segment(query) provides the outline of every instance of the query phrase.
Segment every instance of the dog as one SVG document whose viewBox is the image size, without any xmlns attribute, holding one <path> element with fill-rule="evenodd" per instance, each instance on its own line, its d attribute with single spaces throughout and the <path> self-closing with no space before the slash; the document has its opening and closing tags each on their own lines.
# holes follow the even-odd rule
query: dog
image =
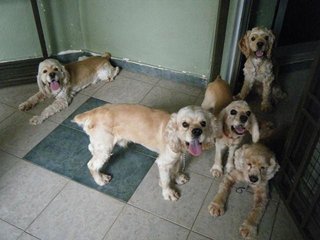
<svg viewBox="0 0 320 240">
<path fill-rule="evenodd" d="M 240 92 L 235 98 L 244 100 L 247 96 L 251 90 L 254 85 L 262 86 L 262 94 L 261 111 L 270 111 L 272 108 L 271 102 L 272 86 L 274 80 L 273 65 L 271 58 L 273 45 L 275 37 L 271 30 L 264 28 L 260 27 L 256 27 L 251 30 L 247 31 L 244 36 L 240 40 L 238 45 L 240 50 L 246 57 L 246 61 L 243 69 L 244 75 L 244 82 L 242 88 Z M 279 98 L 284 98 L 285 94 L 278 88 L 274 88 L 274 95 L 279 96 Z"/>
<path fill-rule="evenodd" d="M 39 116 L 32 117 L 29 122 L 33 125 L 41 124 L 46 119 L 50 116 L 66 108 L 67 108 L 75 94 L 86 87 L 99 81 L 112 81 L 119 72 L 119 68 L 111 65 L 110 60 L 111 56 L 110 53 L 105 53 L 102 57 L 98 56 L 90 57 L 84 60 L 68 64 L 64 66 L 57 60 L 53 59 L 47 59 L 39 64 L 37 79 L 39 90 L 36 94 L 32 96 L 26 101 L 20 104 L 18 108 L 22 111 L 27 111 L 33 108 L 37 104 L 47 98 L 54 97 L 55 101 L 41 112 Z"/>
<path fill-rule="evenodd" d="M 189 181 L 188 176 L 182 172 L 180 165 L 184 154 L 187 152 L 194 156 L 199 156 L 202 152 L 202 145 L 207 145 L 214 142 L 215 133 L 219 130 L 216 124 L 216 120 L 209 111 L 207 111 L 198 106 L 188 106 L 181 109 L 176 113 L 170 114 L 164 111 L 154 109 L 140 105 L 122 104 L 107 104 L 103 106 L 75 116 L 73 121 L 83 128 L 90 138 L 90 143 L 88 147 L 92 155 L 91 159 L 87 164 L 92 176 L 97 184 L 102 186 L 110 182 L 111 176 L 100 172 L 101 167 L 109 160 L 115 145 L 125 146 L 129 142 L 140 144 L 149 149 L 159 154 L 156 163 L 158 164 L 160 180 L 159 184 L 162 188 L 162 194 L 165 200 L 177 201 L 181 195 L 170 185 L 172 180 L 179 184 L 183 184 Z"/>
<path fill-rule="evenodd" d="M 204 99 L 201 105 L 201 107 L 210 111 L 216 116 L 220 113 L 220 111 L 230 103 L 231 103 L 233 99 L 230 87 L 228 83 L 222 79 L 220 75 L 218 75 L 214 81 L 208 84 L 207 89 L 206 87 L 205 95 Z"/>
<path fill-rule="evenodd" d="M 252 137 L 252 141 L 255 143 L 259 141 L 259 126 L 256 117 L 252 112 L 249 106 L 246 101 L 241 100 L 232 102 L 219 113 L 218 119 L 222 126 L 222 134 L 216 137 L 215 146 L 215 156 L 214 163 L 210 171 L 214 177 L 218 177 L 222 176 L 223 172 L 222 165 L 222 160 L 225 148 L 228 148 L 228 155 L 226 167 L 226 172 L 231 172 L 234 168 L 234 163 L 233 159 L 235 150 L 240 147 L 240 145 L 249 131 Z"/>
<path fill-rule="evenodd" d="M 274 153 L 265 146 L 259 143 L 254 144 L 245 144 L 235 152 L 235 164 L 236 168 L 224 176 L 223 181 L 220 183 L 218 192 L 208 207 L 209 212 L 212 216 L 217 217 L 223 215 L 225 211 L 225 205 L 232 187 L 235 183 L 240 181 L 245 182 L 253 189 L 254 196 L 253 197 L 254 201 L 252 209 L 243 223 L 240 228 L 240 233 L 244 239 L 252 239 L 256 237 L 258 226 L 268 202 L 268 181 L 273 178 L 275 174 L 279 169 L 279 165 L 276 161 Z"/>
</svg>

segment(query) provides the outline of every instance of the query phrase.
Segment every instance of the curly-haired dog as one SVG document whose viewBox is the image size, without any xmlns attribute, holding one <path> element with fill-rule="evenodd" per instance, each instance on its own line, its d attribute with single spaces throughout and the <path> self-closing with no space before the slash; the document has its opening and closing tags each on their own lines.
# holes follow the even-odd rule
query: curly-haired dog
<svg viewBox="0 0 320 240">
<path fill-rule="evenodd" d="M 180 164 L 183 154 L 187 152 L 194 156 L 199 156 L 202 152 L 202 145 L 207 145 L 214 141 L 215 132 L 219 130 L 216 126 L 216 120 L 209 111 L 207 111 L 198 106 L 190 106 L 182 108 L 176 113 L 170 114 L 166 112 L 139 105 L 121 104 L 106 104 L 106 105 L 78 115 L 74 117 L 74 122 L 83 127 L 84 131 L 89 135 L 90 139 L 89 149 L 93 156 L 88 163 L 88 167 L 95 181 L 99 185 L 106 185 L 112 177 L 99 171 L 108 160 L 116 143 L 124 147 L 128 142 L 132 142 L 140 144 L 153 151 L 157 152 L 159 155 L 156 161 L 159 169 L 160 183 L 164 199 L 174 201 L 179 199 L 179 194 L 171 185 L 172 180 L 179 184 L 184 184 L 190 179 L 181 171 Z"/>
<path fill-rule="evenodd" d="M 273 65 L 271 59 L 272 49 L 275 37 L 271 30 L 264 28 L 256 27 L 251 30 L 247 31 L 245 35 L 243 36 L 239 42 L 239 47 L 241 51 L 247 59 L 245 63 L 243 71 L 244 73 L 244 82 L 241 91 L 236 98 L 245 99 L 254 85 L 262 85 L 262 94 L 261 111 L 268 111 L 272 108 L 270 100 L 271 96 L 272 88 L 272 84 L 274 80 Z"/>
<path fill-rule="evenodd" d="M 225 81 L 218 75 L 214 81 L 208 84 L 206 90 L 204 99 L 201 105 L 201 107 L 210 111 L 213 113 L 217 116 L 223 108 L 227 106 L 231 101 L 232 103 L 232 95 L 231 90 L 229 84 Z"/>
<path fill-rule="evenodd" d="M 39 64 L 37 79 L 39 90 L 36 94 L 32 96 L 26 101 L 19 105 L 19 110 L 23 111 L 27 111 L 33 108 L 37 104 L 47 98 L 54 97 L 55 101 L 41 112 L 40 116 L 35 116 L 30 119 L 30 124 L 36 125 L 41 123 L 50 116 L 66 108 L 70 104 L 73 97 L 77 92 L 94 83 L 98 82 L 99 80 L 108 81 L 112 81 L 119 72 L 119 67 L 114 68 L 110 63 L 110 53 L 106 53 L 101 58 L 100 56 L 90 57 L 84 60 L 68 64 L 64 66 L 58 61 L 54 59 L 47 59 Z"/>
<path fill-rule="evenodd" d="M 248 183 L 253 190 L 254 194 L 253 198 L 254 200 L 253 207 L 240 228 L 240 233 L 243 238 L 250 239 L 254 238 L 257 234 L 257 227 L 262 217 L 268 201 L 268 182 L 275 174 L 280 167 L 276 161 L 274 153 L 262 144 L 250 144 L 252 145 L 245 144 L 235 152 L 235 164 L 236 168 L 229 173 L 225 175 L 223 181 L 220 183 L 218 192 L 208 207 L 209 212 L 212 216 L 217 217 L 223 215 L 225 211 L 225 205 L 232 187 L 236 182 L 241 181 Z"/>
<path fill-rule="evenodd" d="M 255 116 L 252 112 L 249 106 L 246 102 L 242 100 L 232 102 L 219 113 L 218 120 L 222 125 L 222 134 L 216 138 L 215 147 L 215 156 L 214 163 L 210 171 L 216 177 L 220 177 L 223 173 L 222 164 L 222 160 L 225 149 L 229 148 L 228 149 L 228 157 L 226 167 L 226 172 L 230 172 L 234 167 L 234 163 L 233 158 L 235 150 L 240 147 L 240 145 L 245 135 L 249 132 L 252 136 L 252 141 L 256 143 L 259 139 L 259 128 L 257 120 Z"/>
</svg>

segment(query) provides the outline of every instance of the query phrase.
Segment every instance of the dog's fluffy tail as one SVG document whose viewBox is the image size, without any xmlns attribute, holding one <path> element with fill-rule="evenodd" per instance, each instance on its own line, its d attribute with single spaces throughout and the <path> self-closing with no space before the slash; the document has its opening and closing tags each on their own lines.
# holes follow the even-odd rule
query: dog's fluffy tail
<svg viewBox="0 0 320 240">
<path fill-rule="evenodd" d="M 110 52 L 106 52 L 101 56 L 108 59 L 109 61 L 111 58 L 111 53 Z"/>
</svg>

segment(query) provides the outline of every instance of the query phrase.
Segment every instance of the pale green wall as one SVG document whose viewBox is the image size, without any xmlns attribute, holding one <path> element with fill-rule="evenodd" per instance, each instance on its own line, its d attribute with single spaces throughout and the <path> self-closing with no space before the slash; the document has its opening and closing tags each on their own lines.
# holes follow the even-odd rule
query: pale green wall
<svg viewBox="0 0 320 240">
<path fill-rule="evenodd" d="M 113 56 L 122 59 L 129 59 L 133 61 L 198 75 L 209 76 L 215 27 L 218 5 L 218 0 L 38 0 L 40 12 L 49 54 L 55 54 L 62 51 L 82 49 L 101 53 L 107 50 L 111 52 Z M 0 0 L 0 61 L 4 61 L 40 57 L 41 52 L 29 0 Z M 262 24 L 268 27 L 272 19 L 276 0 L 254 0 L 260 2 L 256 14 L 256 20 L 258 24 Z M 227 34 L 223 55 L 227 57 L 234 16 L 233 13 L 236 0 L 231 0 Z M 229 60 L 223 57 L 222 71 L 224 71 L 224 65 Z"/>
<path fill-rule="evenodd" d="M 127 58 L 134 61 L 167 68 L 179 71 L 186 71 L 195 74 L 209 75 L 212 48 L 212 44 L 214 36 L 218 0 L 119 0 L 98 0 L 92 1 L 80 0 L 80 18 L 82 21 L 82 28 L 85 33 L 84 41 L 87 49 L 98 52 L 102 52 L 107 49 L 115 56 L 121 58 Z"/>
<path fill-rule="evenodd" d="M 55 54 L 61 51 L 68 50 L 78 50 L 85 49 L 85 46 L 83 38 L 83 34 L 85 34 L 81 26 L 82 19 L 80 19 L 79 8 L 79 0 L 38 0 L 39 9 L 42 23 L 45 34 L 46 42 L 47 47 L 49 54 Z M 91 0 L 87 2 L 93 2 L 96 0 Z"/>
<path fill-rule="evenodd" d="M 0 3 L 0 61 L 7 61 L 34 58 L 41 56 L 41 50 L 37 35 L 35 23 L 33 18 L 31 5 L 30 1 L 22 0 L 1 0 Z"/>
</svg>

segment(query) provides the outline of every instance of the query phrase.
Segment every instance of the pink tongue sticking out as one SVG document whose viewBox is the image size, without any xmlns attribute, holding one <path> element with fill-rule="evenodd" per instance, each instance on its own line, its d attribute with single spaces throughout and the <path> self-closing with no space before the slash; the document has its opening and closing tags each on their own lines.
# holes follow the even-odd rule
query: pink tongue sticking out
<svg viewBox="0 0 320 240">
<path fill-rule="evenodd" d="M 239 125 L 240 126 L 236 126 L 235 129 L 238 134 L 244 134 L 246 130 L 243 126 Z"/>
<path fill-rule="evenodd" d="M 198 156 L 201 155 L 202 151 L 202 149 L 201 144 L 200 144 L 198 139 L 193 139 L 189 144 L 188 150 L 190 154 L 194 156 Z"/>
<path fill-rule="evenodd" d="M 50 86 L 53 91 L 57 91 L 60 87 L 60 85 L 58 81 L 55 81 L 51 82 Z"/>
<path fill-rule="evenodd" d="M 260 50 L 256 51 L 256 56 L 258 57 L 262 57 L 264 54 L 264 52 Z"/>
</svg>

